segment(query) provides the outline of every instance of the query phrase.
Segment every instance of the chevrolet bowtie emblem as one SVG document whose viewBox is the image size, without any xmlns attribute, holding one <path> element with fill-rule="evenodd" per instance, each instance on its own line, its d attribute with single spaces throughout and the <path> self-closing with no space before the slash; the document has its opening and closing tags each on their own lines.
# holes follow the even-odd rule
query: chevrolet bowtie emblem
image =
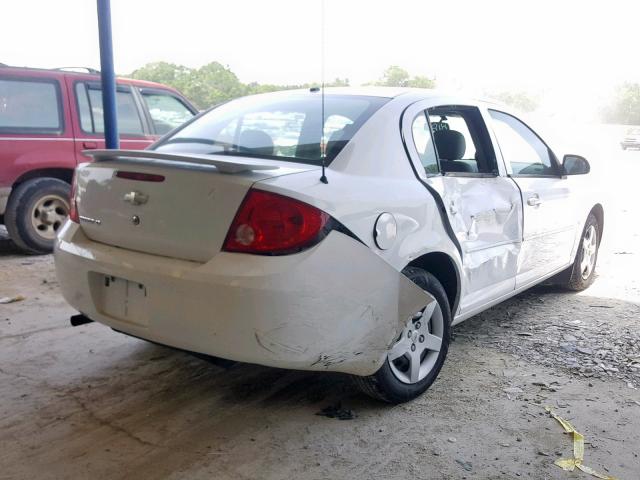
<svg viewBox="0 0 640 480">
<path fill-rule="evenodd" d="M 133 192 L 126 193 L 123 198 L 124 201 L 129 203 L 133 205 L 140 205 L 145 204 L 148 200 L 148 195 L 135 191 L 131 191 Z"/>
</svg>

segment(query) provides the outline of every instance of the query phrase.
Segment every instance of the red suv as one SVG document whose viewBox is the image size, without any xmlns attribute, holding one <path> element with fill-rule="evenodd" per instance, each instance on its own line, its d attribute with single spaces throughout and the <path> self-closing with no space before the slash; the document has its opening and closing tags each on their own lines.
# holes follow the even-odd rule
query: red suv
<svg viewBox="0 0 640 480">
<path fill-rule="evenodd" d="M 61 70 L 46 70 L 0 66 L 0 222 L 4 223 L 14 243 L 28 253 L 50 253 L 57 231 L 65 220 L 69 210 L 68 197 L 75 164 L 90 160 L 81 151 L 89 149 L 104 148 L 103 117 L 99 72 L 80 73 Z M 128 79 L 117 79 L 117 114 L 121 147 L 127 149 L 144 149 L 158 138 L 192 117 L 198 111 L 178 91 L 160 84 Z"/>
</svg>

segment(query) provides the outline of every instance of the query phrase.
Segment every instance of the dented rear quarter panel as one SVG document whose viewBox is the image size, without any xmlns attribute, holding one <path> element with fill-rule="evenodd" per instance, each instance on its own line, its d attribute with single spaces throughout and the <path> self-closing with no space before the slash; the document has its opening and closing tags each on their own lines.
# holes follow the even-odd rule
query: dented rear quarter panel
<svg viewBox="0 0 640 480">
<path fill-rule="evenodd" d="M 90 318 L 125 333 L 182 349 L 238 361 L 291 369 L 336 371 L 361 375 L 372 374 L 382 365 L 387 350 L 402 330 L 408 318 L 434 299 L 362 244 L 339 232 L 333 232 L 315 247 L 304 252 L 284 257 L 245 255 L 222 252 L 203 264 L 125 250 L 90 241 L 76 224 L 70 222 L 65 225 L 56 245 L 55 261 L 63 295 L 70 304 Z M 144 320 L 120 318 L 102 308 L 100 283 L 91 279 L 97 275 L 110 275 L 144 285 L 147 292 L 147 314 Z"/>
</svg>

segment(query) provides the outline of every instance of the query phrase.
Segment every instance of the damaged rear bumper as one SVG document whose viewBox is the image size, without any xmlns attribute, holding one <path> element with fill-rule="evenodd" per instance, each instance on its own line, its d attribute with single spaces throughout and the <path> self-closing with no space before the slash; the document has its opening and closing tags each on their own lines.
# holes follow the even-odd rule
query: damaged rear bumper
<svg viewBox="0 0 640 480">
<path fill-rule="evenodd" d="M 388 348 L 396 339 L 409 317 L 434 299 L 385 262 L 366 246 L 338 232 L 333 232 L 313 249 L 294 255 L 273 257 L 220 252 L 205 264 L 146 254 L 109 246 L 88 240 L 78 225 L 67 222 L 60 234 L 55 251 L 56 268 L 63 295 L 71 305 L 91 319 L 135 336 L 178 348 L 232 360 L 290 369 L 339 371 L 359 375 L 371 375 L 382 365 Z"/>
</svg>

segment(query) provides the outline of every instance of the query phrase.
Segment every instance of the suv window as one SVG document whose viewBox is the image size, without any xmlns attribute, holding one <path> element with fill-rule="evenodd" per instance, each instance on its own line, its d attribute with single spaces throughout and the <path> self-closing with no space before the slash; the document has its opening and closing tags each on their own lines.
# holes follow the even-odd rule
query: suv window
<svg viewBox="0 0 640 480">
<path fill-rule="evenodd" d="M 434 174 L 439 172 L 437 158 L 431 133 L 430 126 L 426 112 L 422 110 L 414 119 L 412 125 L 412 137 L 421 162 L 427 174 Z"/>
<path fill-rule="evenodd" d="M 99 134 L 104 133 L 104 126 L 102 100 L 102 93 L 99 87 L 89 84 L 80 82 L 76 84 L 76 92 L 80 121 L 82 130 L 88 133 Z M 143 135 L 144 132 L 141 119 L 131 90 L 126 90 L 119 87 L 116 93 L 117 115 L 118 127 L 119 133 L 133 135 Z"/>
<path fill-rule="evenodd" d="M 172 95 L 154 91 L 143 91 L 141 93 L 144 99 L 155 128 L 155 132 L 159 134 L 164 134 L 177 127 L 193 117 L 193 113 L 178 99 Z"/>
<path fill-rule="evenodd" d="M 454 106 L 449 107 L 445 106 L 428 109 L 428 114 L 436 149 L 440 163 L 442 173 L 487 174 L 497 174 L 497 165 L 494 153 L 484 121 L 480 112 L 476 107 Z"/>
<path fill-rule="evenodd" d="M 508 114 L 493 110 L 488 110 L 493 120 L 493 125 L 499 147 L 506 162 L 510 163 L 513 175 L 549 176 L 557 174 L 551 151 L 533 131 L 522 122 Z"/>
<path fill-rule="evenodd" d="M 60 94 L 57 82 L 52 81 L 29 79 L 0 79 L 0 131 L 4 133 L 58 133 L 62 131 L 62 120 Z"/>
</svg>

